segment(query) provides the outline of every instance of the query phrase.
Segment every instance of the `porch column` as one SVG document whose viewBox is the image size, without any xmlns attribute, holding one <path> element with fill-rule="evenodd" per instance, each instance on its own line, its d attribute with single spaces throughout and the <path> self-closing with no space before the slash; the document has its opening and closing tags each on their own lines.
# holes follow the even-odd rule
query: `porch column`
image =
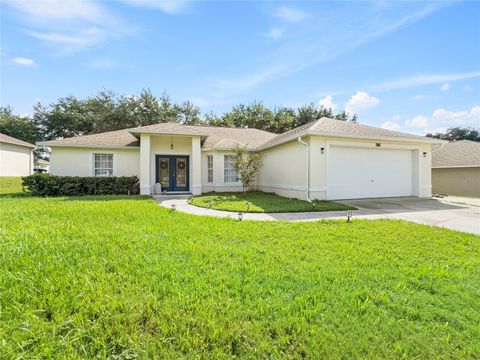
<svg viewBox="0 0 480 360">
<path fill-rule="evenodd" d="M 150 172 L 150 159 L 151 155 L 150 150 L 150 134 L 141 134 L 140 139 L 140 194 L 145 195 L 151 195 Z"/>
<path fill-rule="evenodd" d="M 192 170 L 191 191 L 193 195 L 201 195 L 201 146 L 200 137 L 196 136 L 192 136 L 192 159 L 191 164 Z"/>
</svg>

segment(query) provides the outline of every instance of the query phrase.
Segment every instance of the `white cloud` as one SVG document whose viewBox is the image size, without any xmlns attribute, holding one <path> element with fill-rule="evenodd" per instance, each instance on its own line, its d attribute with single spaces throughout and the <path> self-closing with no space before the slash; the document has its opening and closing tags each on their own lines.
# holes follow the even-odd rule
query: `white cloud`
<svg viewBox="0 0 480 360">
<path fill-rule="evenodd" d="M 450 91 L 450 85 L 449 83 L 445 83 L 441 86 L 440 90 L 444 92 L 448 91 L 449 89 Z"/>
<path fill-rule="evenodd" d="M 12 61 L 17 64 L 27 66 L 31 66 L 36 65 L 36 64 L 34 60 L 29 58 L 17 57 L 18 58 L 13 58 Z"/>
<path fill-rule="evenodd" d="M 31 17 L 31 20 L 36 22 L 58 20 L 65 20 L 67 21 L 79 19 L 94 23 L 101 23 L 105 20 L 107 16 L 102 7 L 95 3 L 90 1 L 80 1 L 76 0 L 68 1 L 59 0 L 39 1 L 25 1 L 17 0 L 6 2 L 13 7 Z"/>
<path fill-rule="evenodd" d="M 162 11 L 169 14 L 177 14 L 183 11 L 187 5 L 187 1 L 185 0 L 166 1 L 158 0 L 123 0 L 124 3 L 135 6 L 161 10 Z"/>
<path fill-rule="evenodd" d="M 417 94 L 418 95 L 413 96 L 413 100 L 421 100 L 425 97 L 422 95 Z"/>
<path fill-rule="evenodd" d="M 362 111 L 367 110 L 376 106 L 379 104 L 379 99 L 368 94 L 367 92 L 357 91 L 357 93 L 351 97 L 348 101 L 345 106 L 345 111 L 350 114 L 357 113 Z"/>
<path fill-rule="evenodd" d="M 464 91 L 471 91 L 472 89 L 473 88 L 469 85 L 465 85 L 464 87 Z"/>
<path fill-rule="evenodd" d="M 475 72 L 464 73 L 450 74 L 444 74 L 422 75 L 406 78 L 380 84 L 373 86 L 373 89 L 378 90 L 389 90 L 407 88 L 430 84 L 443 83 L 450 81 L 460 80 L 478 77 L 480 77 L 480 70 Z"/>
<path fill-rule="evenodd" d="M 133 31 L 131 26 L 129 29 L 111 14 L 99 2 L 71 0 L 73 1 L 48 0 L 50 1 L 10 1 L 5 3 L 21 13 L 21 19 L 27 29 L 26 34 L 57 50 L 57 54 L 63 55 L 90 48 L 104 43 L 113 38 Z"/>
<path fill-rule="evenodd" d="M 425 132 L 436 132 L 449 127 L 480 127 L 480 106 L 473 106 L 470 110 L 460 111 L 449 111 L 441 108 L 437 109 L 429 116 L 419 115 L 405 121 L 405 126 L 412 128 L 421 129 Z"/>
<path fill-rule="evenodd" d="M 273 15 L 285 21 L 293 23 L 299 22 L 303 20 L 307 17 L 307 14 L 301 10 L 295 8 L 284 6 L 283 6 L 276 9 Z"/>
<path fill-rule="evenodd" d="M 386 121 L 381 125 L 381 129 L 382 128 L 389 130 L 399 130 L 401 129 L 401 125 L 393 121 Z"/>
<path fill-rule="evenodd" d="M 280 28 L 272 27 L 269 31 L 268 33 L 261 34 L 264 36 L 268 38 L 270 38 L 274 40 L 277 40 L 283 37 L 284 33 L 284 30 Z"/>
<path fill-rule="evenodd" d="M 319 105 L 327 109 L 330 109 L 335 110 L 337 106 L 337 105 L 333 103 L 333 99 L 331 95 L 329 95 L 319 101 Z"/>
<path fill-rule="evenodd" d="M 420 116 L 416 116 L 413 118 L 405 121 L 405 125 L 408 127 L 419 128 L 425 128 L 428 126 L 429 120 L 428 118 L 422 115 L 418 115 Z"/>
</svg>

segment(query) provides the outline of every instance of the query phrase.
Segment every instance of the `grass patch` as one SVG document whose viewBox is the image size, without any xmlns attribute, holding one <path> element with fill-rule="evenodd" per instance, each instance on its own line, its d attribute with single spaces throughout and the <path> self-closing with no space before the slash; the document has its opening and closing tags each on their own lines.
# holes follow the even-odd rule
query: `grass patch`
<svg viewBox="0 0 480 360">
<path fill-rule="evenodd" d="M 26 195 L 29 193 L 23 192 L 22 191 L 22 181 L 21 177 L 9 176 L 0 176 L 0 195 L 6 196 L 10 195 L 17 196 L 21 196 Z"/>
<path fill-rule="evenodd" d="M 472 235 L 400 221 L 329 221 L 306 223 L 267 222 L 239 222 L 234 220 L 192 216 L 160 207 L 153 200 L 140 197 L 105 196 L 73 198 L 0 198 L 0 353 L 6 358 L 232 358 L 475 358 L 480 352 L 480 237 Z"/>
<path fill-rule="evenodd" d="M 189 203 L 196 206 L 218 210 L 232 211 L 236 212 L 269 213 L 296 212 L 327 211 L 332 211 L 351 210 L 356 208 L 339 203 L 330 201 L 322 201 L 316 200 L 311 203 L 301 200 L 285 198 L 272 193 L 258 192 L 250 192 L 246 195 L 242 193 L 209 193 L 193 197 L 188 200 Z M 247 207 L 247 203 L 250 203 L 250 208 Z"/>
</svg>

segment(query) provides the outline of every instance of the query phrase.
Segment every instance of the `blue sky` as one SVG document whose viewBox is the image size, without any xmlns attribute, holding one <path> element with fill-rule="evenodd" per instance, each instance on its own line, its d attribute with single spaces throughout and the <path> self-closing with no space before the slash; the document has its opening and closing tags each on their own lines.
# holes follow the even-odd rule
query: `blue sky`
<svg viewBox="0 0 480 360">
<path fill-rule="evenodd" d="M 450 126 L 480 126 L 480 2 L 228 2 L 212 1 L 206 2 L 126 1 L 1 1 L 1 104 L 12 106 L 17 113 L 31 113 L 35 102 L 48 103 L 70 94 L 80 97 L 92 95 L 103 89 L 111 89 L 120 94 L 134 94 L 147 87 L 159 96 L 165 91 L 176 101 L 191 100 L 205 111 L 222 112 L 241 102 L 262 101 L 269 106 L 295 106 L 310 102 L 358 113 L 360 122 L 376 126 L 422 134 L 429 131 L 440 131 Z"/>
</svg>

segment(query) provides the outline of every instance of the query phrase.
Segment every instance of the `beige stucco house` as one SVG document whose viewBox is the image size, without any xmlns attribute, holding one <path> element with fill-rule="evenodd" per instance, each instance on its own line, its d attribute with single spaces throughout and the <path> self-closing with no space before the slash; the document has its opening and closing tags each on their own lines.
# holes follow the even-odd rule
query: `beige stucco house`
<svg viewBox="0 0 480 360">
<path fill-rule="evenodd" d="M 241 128 L 228 128 L 165 123 L 72 138 L 49 141 L 41 144 L 51 147 L 50 172 L 54 175 L 77 176 L 139 176 L 142 194 L 152 194 L 160 183 L 164 192 L 188 192 L 195 195 L 207 192 L 241 191 L 242 187 L 233 165 L 232 149 L 241 146 L 263 154 L 263 165 L 252 188 L 298 199 L 339 199 L 404 196 L 431 197 L 431 149 L 440 145 L 440 140 L 348 122 L 323 118 L 279 135 L 255 129 Z"/>
<path fill-rule="evenodd" d="M 36 146 L 27 142 L 15 138 L 4 134 L 0 133 L 0 176 L 25 176 L 33 174 L 33 150 Z"/>
<path fill-rule="evenodd" d="M 480 197 L 480 143 L 471 141 L 464 140 L 444 144 L 443 146 L 432 153 L 432 185 L 434 194 L 443 194 L 472 197 Z"/>
</svg>

